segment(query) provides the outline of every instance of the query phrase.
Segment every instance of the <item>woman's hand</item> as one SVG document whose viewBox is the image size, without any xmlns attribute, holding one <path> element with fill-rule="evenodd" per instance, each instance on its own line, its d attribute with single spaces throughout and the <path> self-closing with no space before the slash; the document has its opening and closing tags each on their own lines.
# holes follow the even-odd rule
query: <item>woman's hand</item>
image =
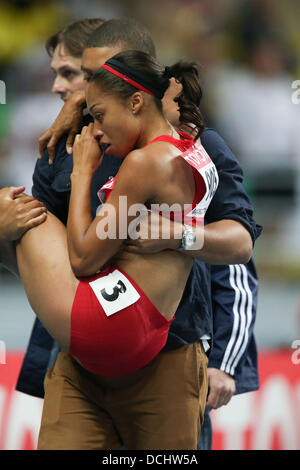
<svg viewBox="0 0 300 470">
<path fill-rule="evenodd" d="M 75 142 L 73 148 L 73 174 L 93 174 L 99 167 L 102 161 L 103 153 L 99 144 L 99 143 L 93 135 L 93 123 L 90 123 L 88 127 L 86 126 L 82 128 L 81 134 L 76 134 Z"/>
</svg>

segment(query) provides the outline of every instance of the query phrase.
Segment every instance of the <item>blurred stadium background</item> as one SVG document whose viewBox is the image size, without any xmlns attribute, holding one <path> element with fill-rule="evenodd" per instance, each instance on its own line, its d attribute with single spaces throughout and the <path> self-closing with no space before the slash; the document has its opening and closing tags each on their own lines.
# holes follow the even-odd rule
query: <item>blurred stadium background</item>
<svg viewBox="0 0 300 470">
<path fill-rule="evenodd" d="M 169 64 L 181 57 L 197 60 L 201 63 L 204 93 L 203 110 L 208 125 L 215 128 L 227 141 L 244 167 L 245 186 L 255 208 L 256 221 L 264 226 L 264 231 L 255 248 L 255 256 L 260 282 L 260 292 L 255 332 L 260 353 L 261 391 L 233 398 L 230 404 L 214 413 L 214 448 L 235 449 L 300 449 L 300 358 L 292 347 L 300 343 L 300 304 L 299 299 L 300 259 L 299 240 L 300 218 L 300 104 L 292 103 L 293 82 L 300 79 L 300 41 L 299 26 L 300 6 L 299 1 L 243 0 L 153 0 L 147 3 L 136 0 L 42 1 L 2 0 L 0 4 L 0 78 L 6 85 L 6 103 L 0 105 L 0 186 L 24 185 L 30 193 L 31 177 L 38 152 L 37 139 L 50 125 L 61 107 L 61 100 L 50 93 L 52 75 L 44 43 L 48 36 L 71 21 L 86 17 L 102 17 L 106 19 L 122 16 L 132 16 L 146 25 L 152 32 L 161 62 Z M 5 270 L 0 270 L 0 339 L 6 350 L 6 364 L 0 364 L 0 449 L 34 449 L 37 437 L 42 401 L 12 391 L 29 338 L 34 316 L 28 304 L 21 284 Z"/>
</svg>

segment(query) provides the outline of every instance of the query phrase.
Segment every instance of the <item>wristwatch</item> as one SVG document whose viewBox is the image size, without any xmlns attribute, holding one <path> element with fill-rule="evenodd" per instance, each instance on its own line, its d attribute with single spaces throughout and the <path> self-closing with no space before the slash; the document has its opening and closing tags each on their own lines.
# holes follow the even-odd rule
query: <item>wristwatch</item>
<svg viewBox="0 0 300 470">
<path fill-rule="evenodd" d="M 196 235 L 192 226 L 185 224 L 184 225 L 184 230 L 182 236 L 181 245 L 179 250 L 181 251 L 185 251 L 191 249 L 191 248 L 194 244 L 196 239 Z"/>
</svg>

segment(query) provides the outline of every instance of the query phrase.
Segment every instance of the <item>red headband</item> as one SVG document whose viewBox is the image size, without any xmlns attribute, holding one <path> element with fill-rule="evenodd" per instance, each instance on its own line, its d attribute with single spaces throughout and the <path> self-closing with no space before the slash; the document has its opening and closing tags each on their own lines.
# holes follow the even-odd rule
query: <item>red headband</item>
<svg viewBox="0 0 300 470">
<path fill-rule="evenodd" d="M 127 82 L 136 88 L 137 88 L 151 95 L 153 95 L 155 94 L 138 83 L 131 79 L 125 75 L 117 71 L 113 68 L 109 66 L 104 64 L 101 68 L 108 70 L 110 72 L 123 80 Z"/>
</svg>

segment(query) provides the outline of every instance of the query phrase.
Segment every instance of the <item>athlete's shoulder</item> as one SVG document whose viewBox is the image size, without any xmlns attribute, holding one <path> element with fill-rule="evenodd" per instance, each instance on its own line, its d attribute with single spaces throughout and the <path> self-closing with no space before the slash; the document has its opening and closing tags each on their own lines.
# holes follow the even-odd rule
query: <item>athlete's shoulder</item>
<svg viewBox="0 0 300 470">
<path fill-rule="evenodd" d="M 129 181 L 131 185 L 133 181 L 143 182 L 144 185 L 153 187 L 153 188 L 166 183 L 171 179 L 174 174 L 174 167 L 170 164 L 167 163 L 167 158 L 164 158 L 164 154 L 166 150 L 162 152 L 161 148 L 155 149 L 158 145 L 155 143 L 138 149 L 135 149 L 128 153 L 123 162 L 118 173 L 118 181 Z"/>
<path fill-rule="evenodd" d="M 145 167 L 153 167 L 153 171 L 157 166 L 157 168 L 161 168 L 162 166 L 166 165 L 167 161 L 173 158 L 172 152 L 170 152 L 170 148 L 168 143 L 164 142 L 154 142 L 149 145 L 147 145 L 141 148 L 133 150 L 126 156 L 125 160 L 127 164 L 132 165 L 141 165 Z"/>
</svg>

